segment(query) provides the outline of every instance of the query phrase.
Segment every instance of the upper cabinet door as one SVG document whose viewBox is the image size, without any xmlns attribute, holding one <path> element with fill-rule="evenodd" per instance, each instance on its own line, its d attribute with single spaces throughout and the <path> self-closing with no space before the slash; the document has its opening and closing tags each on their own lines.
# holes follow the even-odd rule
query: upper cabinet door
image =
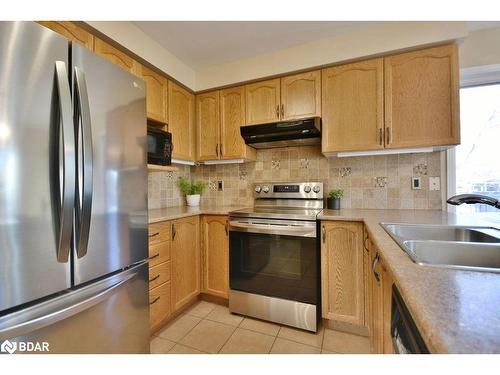
<svg viewBox="0 0 500 375">
<path fill-rule="evenodd" d="M 245 126 L 245 90 L 244 86 L 241 86 L 220 90 L 220 108 L 221 154 L 221 159 L 236 159 L 243 158 L 249 160 L 255 159 L 256 155 L 255 149 L 247 146 L 242 137 L 240 131 L 241 126 Z"/>
<path fill-rule="evenodd" d="M 323 106 L 322 129 L 322 153 L 349 151 L 356 151 L 384 149 L 383 131 L 384 123 L 383 90 L 383 58 L 371 60 L 329 68 L 322 71 L 322 101 Z"/>
<path fill-rule="evenodd" d="M 187 160 L 191 161 L 195 159 L 195 143 L 194 96 L 186 90 L 173 82 L 169 82 L 168 98 L 169 124 L 168 128 L 172 135 L 173 150 L 172 155 L 173 159 Z"/>
<path fill-rule="evenodd" d="M 123 52 L 119 50 L 111 45 L 96 37 L 94 39 L 94 52 L 116 65 L 120 66 L 123 69 L 135 75 L 139 76 L 141 75 L 140 66 L 135 60 Z"/>
<path fill-rule="evenodd" d="M 291 120 L 309 117 L 321 116 L 321 71 L 314 71 L 285 77 L 281 78 L 281 101 L 280 114 L 281 120 Z"/>
<path fill-rule="evenodd" d="M 68 21 L 39 21 L 38 23 L 56 32 L 65 37 L 70 41 L 78 43 L 90 50 L 93 50 L 94 42 L 94 36 L 85 30 L 76 25 L 72 22 Z"/>
<path fill-rule="evenodd" d="M 247 85 L 245 86 L 246 94 L 246 125 L 251 125 L 272 122 L 280 119 L 280 79 L 272 79 L 274 80 L 269 80 Z"/>
<path fill-rule="evenodd" d="M 449 145 L 458 144 L 460 140 L 459 127 L 459 81 L 457 45 L 446 45 L 438 47 L 396 55 L 385 58 L 385 89 L 386 147 L 391 148 L 429 146 Z"/>
<path fill-rule="evenodd" d="M 147 91 L 146 103 L 147 105 L 147 118 L 163 123 L 166 123 L 165 108 L 165 94 L 164 85 L 168 83 L 162 76 L 142 65 L 142 78 L 146 81 Z"/>
<path fill-rule="evenodd" d="M 219 159 L 220 155 L 219 114 L 219 91 L 212 92 L 201 94 L 196 96 L 196 113 L 197 135 L 197 160 L 202 161 Z"/>
</svg>

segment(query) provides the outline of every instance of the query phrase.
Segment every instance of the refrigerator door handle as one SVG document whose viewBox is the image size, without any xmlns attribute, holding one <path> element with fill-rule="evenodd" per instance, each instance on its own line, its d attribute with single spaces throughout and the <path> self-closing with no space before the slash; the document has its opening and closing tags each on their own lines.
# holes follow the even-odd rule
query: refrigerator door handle
<svg viewBox="0 0 500 375">
<path fill-rule="evenodd" d="M 61 321 L 88 309 L 107 299 L 126 283 L 137 275 L 137 271 L 133 273 L 129 273 L 121 277 L 117 283 L 115 278 L 112 283 L 106 282 L 94 291 L 89 298 L 84 291 L 85 297 L 80 300 L 74 301 L 69 301 L 72 303 L 63 303 L 64 296 L 56 299 L 56 301 L 50 302 L 50 301 L 37 311 L 36 306 L 32 309 L 29 308 L 19 313 L 13 313 L 11 317 L 7 316 L 4 318 L 0 319 L 0 340 L 4 340 L 25 335 L 29 333 Z"/>
<path fill-rule="evenodd" d="M 85 256 L 87 252 L 90 226 L 92 203 L 93 173 L 93 158 L 92 135 L 90 109 L 86 81 L 84 72 L 80 68 L 74 67 L 75 101 L 74 100 L 75 109 L 75 124 L 78 136 L 82 138 L 78 142 L 78 158 L 82 160 L 78 160 L 78 175 L 77 182 L 78 186 L 77 193 L 77 216 L 76 214 L 77 223 L 75 231 L 76 235 L 76 250 L 77 258 L 81 258 Z"/>
<path fill-rule="evenodd" d="M 75 144 L 73 122 L 72 124 L 71 96 L 68 75 L 65 62 L 61 61 L 55 61 L 55 69 L 56 85 L 58 94 L 59 114 L 57 137 L 58 141 L 54 145 L 56 150 L 60 150 L 61 144 L 59 138 L 62 130 L 62 148 L 63 152 L 61 165 L 61 155 L 56 151 L 58 165 L 55 168 L 59 182 L 53 185 L 57 188 L 57 194 L 52 198 L 59 200 L 56 218 L 59 231 L 58 235 L 57 258 L 58 262 L 67 263 L 69 256 L 71 245 L 73 216 L 74 212 L 75 186 Z"/>
</svg>

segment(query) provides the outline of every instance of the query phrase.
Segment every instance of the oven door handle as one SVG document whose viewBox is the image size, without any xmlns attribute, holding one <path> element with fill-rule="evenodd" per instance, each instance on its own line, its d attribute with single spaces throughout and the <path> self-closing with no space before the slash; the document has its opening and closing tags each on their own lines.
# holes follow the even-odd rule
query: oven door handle
<svg viewBox="0 0 500 375">
<path fill-rule="evenodd" d="M 316 225 L 293 225 L 288 226 L 284 225 L 268 224 L 262 224 L 248 223 L 237 221 L 229 221 L 229 231 L 265 234 L 270 234 L 288 236 L 305 237 L 309 237 L 316 238 Z"/>
</svg>

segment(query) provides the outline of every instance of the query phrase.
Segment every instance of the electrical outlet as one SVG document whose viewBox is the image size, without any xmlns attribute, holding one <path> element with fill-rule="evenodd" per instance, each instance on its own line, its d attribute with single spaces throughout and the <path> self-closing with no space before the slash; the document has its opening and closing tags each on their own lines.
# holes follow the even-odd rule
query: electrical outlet
<svg viewBox="0 0 500 375">
<path fill-rule="evenodd" d="M 415 190 L 421 190 L 422 188 L 422 184 L 421 177 L 412 177 L 412 189 Z"/>
<path fill-rule="evenodd" d="M 440 177 L 429 177 L 429 190 L 434 191 L 439 191 L 440 189 Z"/>
<path fill-rule="evenodd" d="M 217 191 L 223 191 L 224 189 L 224 182 L 222 180 L 218 180 L 220 181 L 217 181 Z"/>
</svg>

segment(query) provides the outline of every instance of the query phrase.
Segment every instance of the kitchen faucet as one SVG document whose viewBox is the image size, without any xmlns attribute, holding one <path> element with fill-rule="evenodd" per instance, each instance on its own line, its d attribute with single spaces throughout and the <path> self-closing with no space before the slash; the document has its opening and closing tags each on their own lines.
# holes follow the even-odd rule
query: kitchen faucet
<svg viewBox="0 0 500 375">
<path fill-rule="evenodd" d="M 451 197 L 447 201 L 448 204 L 456 205 L 460 205 L 464 203 L 469 204 L 486 204 L 494 207 L 500 210 L 500 201 L 494 198 L 483 195 L 473 194 L 462 194 Z"/>
</svg>

